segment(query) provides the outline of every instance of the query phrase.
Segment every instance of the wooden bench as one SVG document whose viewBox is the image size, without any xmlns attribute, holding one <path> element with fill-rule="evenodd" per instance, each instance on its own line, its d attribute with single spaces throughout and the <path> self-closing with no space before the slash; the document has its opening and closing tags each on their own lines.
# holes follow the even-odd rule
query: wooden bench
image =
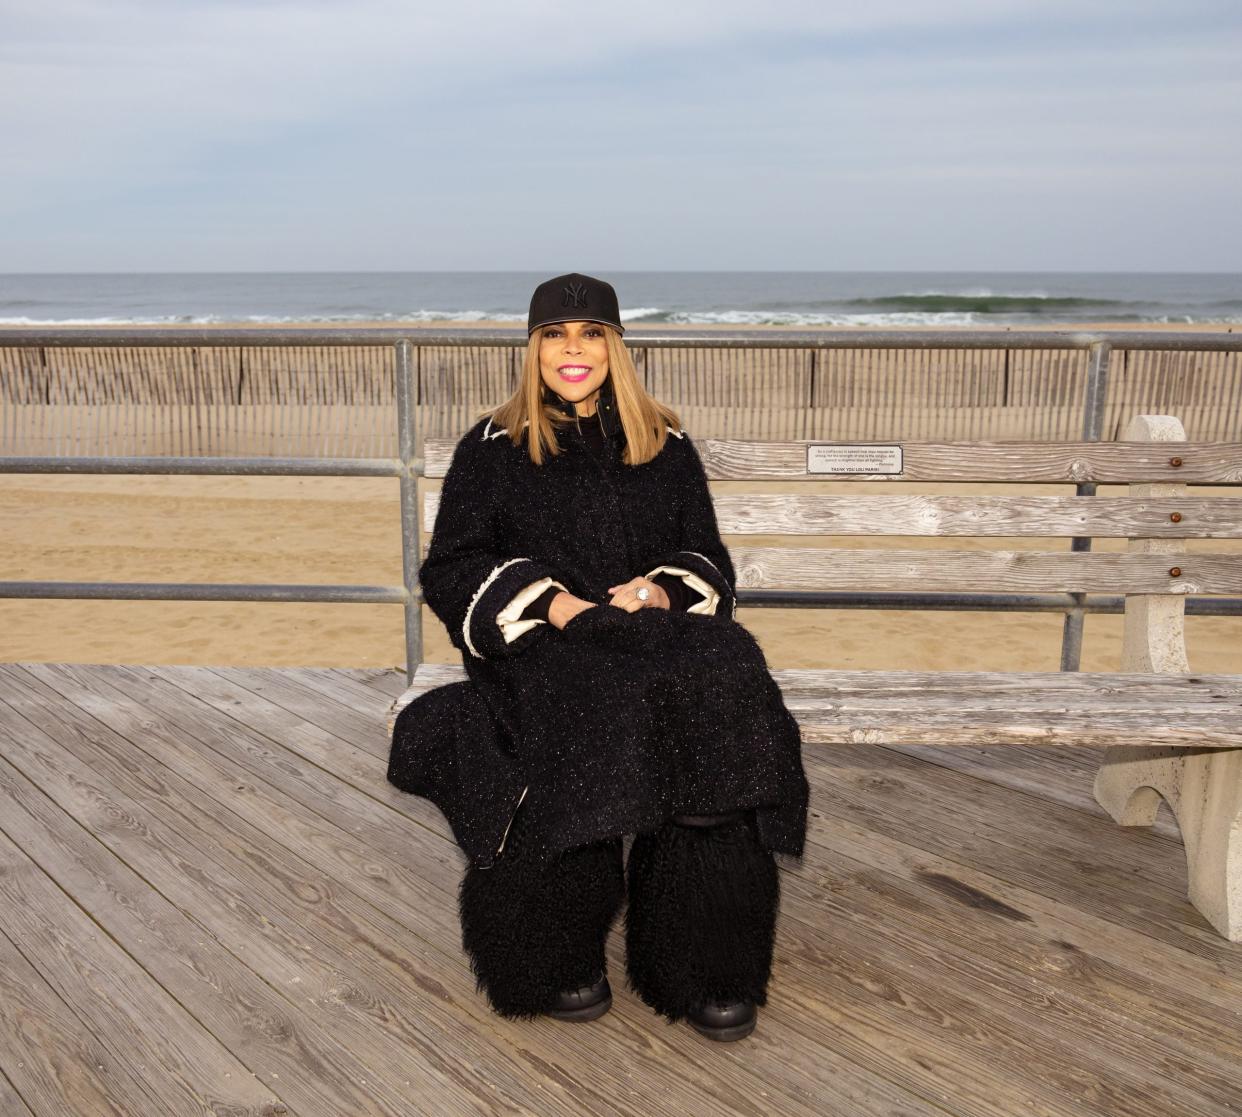
<svg viewBox="0 0 1242 1117">
<path fill-rule="evenodd" d="M 1128 539 L 1126 551 L 942 550 L 730 547 L 740 589 L 1125 594 L 1124 639 L 1120 672 L 938 672 L 788 669 L 772 671 L 808 745 L 854 743 L 984 746 L 1071 744 L 1103 749 L 1094 789 L 1097 801 L 1121 825 L 1151 825 L 1163 796 L 1177 818 L 1186 848 L 1190 900 L 1224 937 L 1242 942 L 1242 675 L 1195 675 L 1188 665 L 1184 641 L 1185 594 L 1242 594 L 1242 553 L 1187 553 L 1185 539 L 1242 538 L 1242 498 L 1188 495 L 1188 484 L 1242 484 L 1242 444 L 1188 443 L 1178 418 L 1137 415 L 1119 442 L 1049 443 L 1019 442 L 864 444 L 695 440 L 710 478 L 786 482 L 826 480 L 978 483 L 1127 483 L 1127 496 L 961 495 L 727 494 L 714 497 L 721 535 L 861 536 L 1110 537 Z M 403 705 L 430 688 L 465 678 L 460 666 L 422 664 L 389 712 L 389 733 Z M 455 443 L 446 439 L 426 445 L 426 477 L 444 477 Z M 439 494 L 426 494 L 423 527 L 430 536 Z"/>
</svg>

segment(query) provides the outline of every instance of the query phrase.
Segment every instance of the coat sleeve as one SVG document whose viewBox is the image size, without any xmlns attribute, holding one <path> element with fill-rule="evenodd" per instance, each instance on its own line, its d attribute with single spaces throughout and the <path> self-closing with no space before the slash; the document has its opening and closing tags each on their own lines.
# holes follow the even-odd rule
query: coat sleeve
<svg viewBox="0 0 1242 1117">
<path fill-rule="evenodd" d="M 660 571 L 679 575 L 688 587 L 702 595 L 702 599 L 689 606 L 687 612 L 734 617 L 736 609 L 736 577 L 730 555 L 720 536 L 707 477 L 700 457 L 688 434 L 683 431 L 681 435 L 682 448 L 676 466 L 679 471 L 678 484 L 680 491 L 680 549 L 662 559 L 659 564 L 644 574 L 649 578 Z"/>
<path fill-rule="evenodd" d="M 667 571 L 653 574 L 651 580 L 663 588 L 668 596 L 670 603 L 670 611 L 687 612 L 691 606 L 700 602 L 707 596 L 691 589 L 685 581 L 684 577 Z"/>
<path fill-rule="evenodd" d="M 445 626 L 454 645 L 464 654 L 481 659 L 517 655 L 550 627 L 544 620 L 520 618 L 525 606 L 552 584 L 565 586 L 558 572 L 539 560 L 511 553 L 497 533 L 497 473 L 501 460 L 500 449 L 482 436 L 483 424 L 477 424 L 458 443 L 442 486 L 430 549 L 418 572 L 425 602 Z"/>
</svg>

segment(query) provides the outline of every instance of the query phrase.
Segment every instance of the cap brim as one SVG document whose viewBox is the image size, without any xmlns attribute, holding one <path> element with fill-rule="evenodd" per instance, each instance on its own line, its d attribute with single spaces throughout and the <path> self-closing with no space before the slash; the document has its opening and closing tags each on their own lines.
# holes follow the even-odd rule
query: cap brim
<svg viewBox="0 0 1242 1117">
<path fill-rule="evenodd" d="M 544 326 L 571 321 L 590 321 L 617 329 L 619 333 L 624 334 L 624 327 L 612 322 L 591 318 L 584 318 L 580 315 L 567 315 L 567 316 L 538 322 L 528 327 L 528 336 L 537 328 Z"/>
</svg>

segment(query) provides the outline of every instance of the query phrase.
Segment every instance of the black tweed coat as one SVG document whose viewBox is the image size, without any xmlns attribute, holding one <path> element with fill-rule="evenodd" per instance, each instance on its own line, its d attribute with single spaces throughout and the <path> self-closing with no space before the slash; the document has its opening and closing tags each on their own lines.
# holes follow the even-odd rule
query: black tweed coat
<svg viewBox="0 0 1242 1117">
<path fill-rule="evenodd" d="M 704 468 L 688 433 L 669 428 L 666 444 L 652 461 L 633 467 L 620 460 L 625 437 L 617 421 L 602 459 L 593 454 L 573 422 L 557 435 L 565 451 L 537 467 L 491 419 L 482 419 L 459 440 L 443 484 L 431 547 L 419 575 L 426 600 L 462 654 L 467 680 L 433 689 L 407 705 L 396 720 L 387 777 L 397 788 L 429 798 L 444 813 L 461 848 L 479 868 L 495 863 L 518 809 L 532 812 L 531 848 L 550 856 L 600 838 L 656 828 L 673 813 L 707 814 L 754 807 L 760 842 L 772 852 L 801 857 L 809 790 L 801 762 L 800 734 L 754 638 L 734 617 L 736 577 L 729 553 L 720 538 Z M 703 593 L 696 604 L 712 612 L 646 608 L 630 613 L 610 605 L 607 587 L 667 566 Z M 547 622 L 519 621 L 514 595 L 553 583 L 597 605 L 576 615 L 560 631 Z"/>
</svg>

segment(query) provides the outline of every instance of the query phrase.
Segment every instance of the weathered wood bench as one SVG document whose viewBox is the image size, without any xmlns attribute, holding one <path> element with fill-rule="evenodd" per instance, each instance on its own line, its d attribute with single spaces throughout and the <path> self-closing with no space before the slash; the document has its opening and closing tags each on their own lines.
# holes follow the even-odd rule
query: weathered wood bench
<svg viewBox="0 0 1242 1117">
<path fill-rule="evenodd" d="M 1178 418 L 1138 415 L 1119 442 L 1049 443 L 1018 442 L 866 444 L 695 440 L 710 478 L 782 482 L 828 480 L 978 483 L 1127 483 L 1125 497 L 962 495 L 727 494 L 714 497 L 721 535 L 1056 537 L 1126 537 L 1126 551 L 942 550 L 730 547 L 741 589 L 1125 594 L 1124 639 L 1120 672 L 938 672 L 792 669 L 772 671 L 809 745 L 856 743 L 980 746 L 1071 744 L 1104 749 L 1094 788 L 1097 801 L 1121 825 L 1151 825 L 1163 796 L 1177 819 L 1186 847 L 1190 900 L 1225 938 L 1242 942 L 1242 675 L 1195 675 L 1188 665 L 1184 641 L 1185 594 L 1242 594 L 1242 553 L 1187 553 L 1185 539 L 1242 538 L 1242 498 L 1188 495 L 1188 484 L 1242 484 L 1242 444 L 1188 443 Z M 403 705 L 433 687 L 465 678 L 459 666 L 421 664 L 389 712 L 389 733 Z M 426 477 L 444 477 L 455 444 L 447 439 L 426 445 Z M 438 495 L 428 493 L 423 511 L 423 527 L 430 536 Z"/>
</svg>

